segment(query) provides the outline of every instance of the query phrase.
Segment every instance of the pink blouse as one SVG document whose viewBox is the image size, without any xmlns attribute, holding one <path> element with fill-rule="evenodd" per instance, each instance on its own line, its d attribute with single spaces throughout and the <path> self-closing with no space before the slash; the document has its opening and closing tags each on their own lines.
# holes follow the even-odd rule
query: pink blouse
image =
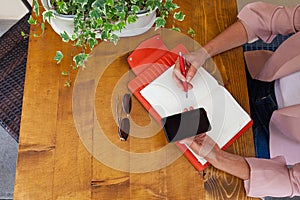
<svg viewBox="0 0 300 200">
<path fill-rule="evenodd" d="M 271 159 L 246 158 L 250 168 L 250 179 L 243 182 L 248 196 L 258 197 L 271 196 L 276 197 L 300 195 L 300 107 L 299 100 L 291 101 L 288 93 L 279 90 L 287 86 L 290 91 L 296 92 L 300 83 L 291 84 L 291 81 L 297 81 L 299 77 L 300 65 L 300 31 L 300 13 L 300 4 L 293 7 L 288 7 L 273 5 L 261 2 L 257 2 L 249 4 L 242 9 L 238 16 L 247 31 L 248 37 L 248 41 L 254 41 L 257 37 L 267 42 L 271 42 L 277 34 L 283 34 L 296 33 L 285 41 L 275 52 L 263 51 L 254 51 L 245 53 L 245 57 L 249 71 L 252 77 L 264 81 L 271 81 L 276 80 L 277 83 L 276 96 L 287 99 L 288 106 L 284 105 L 284 102 L 280 101 L 280 108 L 273 113 L 270 122 L 270 149 Z M 300 96 L 296 93 L 296 98 Z M 291 163 L 291 167 L 286 166 Z"/>
</svg>

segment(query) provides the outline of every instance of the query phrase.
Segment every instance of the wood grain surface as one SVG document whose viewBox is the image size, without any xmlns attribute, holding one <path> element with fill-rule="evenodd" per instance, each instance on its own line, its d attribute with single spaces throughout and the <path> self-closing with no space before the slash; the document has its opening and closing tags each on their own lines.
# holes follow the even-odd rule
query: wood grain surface
<svg viewBox="0 0 300 200">
<path fill-rule="evenodd" d="M 129 116 L 132 128 L 130 138 L 125 142 L 120 141 L 118 137 L 115 111 L 116 95 L 121 96 L 128 92 L 126 85 L 135 76 L 130 71 L 126 59 L 132 50 L 142 41 L 158 33 L 162 35 L 167 46 L 171 48 L 180 43 L 185 44 L 190 51 L 207 42 L 235 21 L 237 13 L 237 6 L 235 0 L 196 0 L 190 1 L 174 0 L 181 8 L 186 16 L 185 21 L 175 24 L 181 29 L 183 33 L 175 33 L 169 30 L 150 31 L 140 36 L 121 39 L 117 46 L 103 42 L 95 48 L 88 61 L 86 69 L 71 73 L 72 84 L 70 88 L 63 86 L 66 78 L 60 75 L 62 70 L 67 70 L 71 62 L 71 55 L 78 50 L 70 44 L 63 43 L 58 35 L 47 25 L 43 36 L 36 38 L 32 35 L 40 30 L 31 26 L 23 105 L 19 148 L 14 195 L 14 199 L 150 199 L 205 199 L 252 199 L 246 197 L 242 181 L 210 166 L 202 172 L 197 172 L 175 146 L 168 145 L 161 129 L 153 120 L 139 102 L 134 97 L 132 111 Z M 248 113 L 249 107 L 242 49 L 237 48 L 217 56 L 207 63 L 208 68 L 217 66 L 222 80 L 226 87 Z M 254 156 L 252 132 L 250 129 L 234 143 L 227 151 L 246 156 Z M 58 66 L 53 59 L 56 49 L 65 52 L 64 60 Z M 185 34 L 191 26 L 195 31 L 195 37 L 191 38 Z M 168 27 L 173 26 L 173 20 L 168 20 Z M 127 117 L 123 112 L 122 117 Z"/>
</svg>

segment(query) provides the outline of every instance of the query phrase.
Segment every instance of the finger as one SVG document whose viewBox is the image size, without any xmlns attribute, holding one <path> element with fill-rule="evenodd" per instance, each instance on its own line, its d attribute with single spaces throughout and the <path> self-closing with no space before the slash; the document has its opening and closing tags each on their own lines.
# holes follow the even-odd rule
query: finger
<svg viewBox="0 0 300 200">
<path fill-rule="evenodd" d="M 189 110 L 186 108 L 185 107 L 183 111 L 186 112 Z"/>
<path fill-rule="evenodd" d="M 206 133 L 203 133 L 199 134 L 194 137 L 194 141 L 198 142 L 198 141 L 202 143 L 204 140 L 206 136 Z"/>
<path fill-rule="evenodd" d="M 193 106 L 191 106 L 190 105 L 189 110 L 194 110 Z"/>
<path fill-rule="evenodd" d="M 173 70 L 172 76 L 175 81 L 176 85 L 181 89 L 184 90 L 184 88 L 181 80 L 179 80 L 177 76 L 176 76 L 174 71 Z"/>
<path fill-rule="evenodd" d="M 174 72 L 177 78 L 183 82 L 187 80 L 186 79 L 182 74 L 180 70 L 180 68 L 174 68 L 173 72 Z"/>
<path fill-rule="evenodd" d="M 199 134 L 194 137 L 194 142 L 198 144 L 199 145 L 201 145 L 201 147 L 204 145 L 206 136 L 205 134 Z"/>
<path fill-rule="evenodd" d="M 172 75 L 173 78 L 176 82 L 179 87 L 183 89 L 183 82 L 187 81 L 187 82 L 188 82 L 188 87 L 189 91 L 191 89 L 193 89 L 193 85 L 191 83 L 190 84 L 187 80 L 182 74 L 180 70 L 181 69 L 175 68 L 174 69 Z"/>
<path fill-rule="evenodd" d="M 177 77 L 177 78 L 183 82 L 186 81 L 186 77 L 182 74 L 179 61 L 177 58 L 177 61 L 175 63 L 174 70 L 173 71 Z"/>
<path fill-rule="evenodd" d="M 191 66 L 191 63 L 185 58 L 185 64 L 186 64 L 186 67 L 190 67 Z M 185 56 L 184 56 L 185 57 Z"/>
<path fill-rule="evenodd" d="M 190 82 L 195 75 L 197 71 L 197 69 L 195 67 L 191 66 L 188 71 L 187 73 L 186 80 L 188 82 Z"/>
</svg>

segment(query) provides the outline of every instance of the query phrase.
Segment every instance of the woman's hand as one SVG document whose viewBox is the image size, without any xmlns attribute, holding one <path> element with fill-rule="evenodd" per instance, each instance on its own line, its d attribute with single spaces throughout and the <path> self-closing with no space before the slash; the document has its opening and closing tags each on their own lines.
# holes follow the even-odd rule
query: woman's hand
<svg viewBox="0 0 300 200">
<path fill-rule="evenodd" d="M 205 134 L 207 133 L 203 133 L 192 137 L 186 138 L 178 142 L 188 145 L 190 148 L 200 156 L 206 159 L 210 162 L 209 160 L 214 159 L 216 159 L 217 154 L 221 151 L 219 147 L 210 137 Z M 194 109 L 191 105 L 189 108 L 186 108 L 182 111 L 186 112 Z"/>
<path fill-rule="evenodd" d="M 200 156 L 204 158 L 209 162 L 213 164 L 214 163 L 216 163 L 217 158 L 221 151 L 221 150 L 217 144 L 205 133 L 197 135 L 196 136 L 184 139 L 180 141 L 180 143 L 188 145 L 190 148 Z"/>
<path fill-rule="evenodd" d="M 184 59 L 185 57 L 187 72 L 186 79 L 182 74 L 180 69 L 180 65 L 178 60 L 176 61 L 175 66 L 173 72 L 173 77 L 179 87 L 183 89 L 183 87 L 182 82 L 183 82 L 187 81 L 188 83 L 190 82 L 197 72 L 197 71 L 200 67 L 204 65 L 205 61 L 210 57 L 205 48 L 201 48 L 196 51 L 183 55 Z M 192 87 L 192 86 L 193 85 L 189 84 L 189 89 L 193 88 Z"/>
</svg>

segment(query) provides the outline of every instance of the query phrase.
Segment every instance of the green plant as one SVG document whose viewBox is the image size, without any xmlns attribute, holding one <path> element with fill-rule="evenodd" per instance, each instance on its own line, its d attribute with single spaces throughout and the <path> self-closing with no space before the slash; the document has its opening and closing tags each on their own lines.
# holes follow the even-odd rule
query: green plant
<svg viewBox="0 0 300 200">
<path fill-rule="evenodd" d="M 51 21 L 57 14 L 62 15 L 74 15 L 74 31 L 72 35 L 68 35 L 66 31 L 60 34 L 61 37 L 64 42 L 68 42 L 72 41 L 74 45 L 82 48 L 81 52 L 73 57 L 74 65 L 72 68 L 85 67 L 85 61 L 88 59 L 89 53 L 98 43 L 98 39 L 105 41 L 110 41 L 117 44 L 119 38 L 116 34 L 116 32 L 121 31 L 126 27 L 126 23 L 130 24 L 136 21 L 138 17 L 138 13 L 150 12 L 155 10 L 157 12 L 157 16 L 155 20 L 155 28 L 165 27 L 166 19 L 169 15 L 173 15 L 174 21 L 183 21 L 185 16 L 181 11 L 175 11 L 179 9 L 179 6 L 172 2 L 172 0 L 50 0 L 52 6 L 42 13 L 43 20 L 40 24 L 43 31 L 44 31 L 46 21 L 51 25 Z M 30 16 L 29 23 L 32 24 L 37 24 L 37 20 L 35 18 L 40 15 L 40 6 L 37 0 L 33 0 L 33 6 L 34 16 Z M 58 50 L 54 58 L 59 64 L 63 58 L 63 53 Z M 173 27 L 174 30 L 181 31 L 177 28 Z M 63 72 L 62 74 L 66 75 L 70 73 Z M 70 85 L 69 81 L 66 85 Z"/>
</svg>

